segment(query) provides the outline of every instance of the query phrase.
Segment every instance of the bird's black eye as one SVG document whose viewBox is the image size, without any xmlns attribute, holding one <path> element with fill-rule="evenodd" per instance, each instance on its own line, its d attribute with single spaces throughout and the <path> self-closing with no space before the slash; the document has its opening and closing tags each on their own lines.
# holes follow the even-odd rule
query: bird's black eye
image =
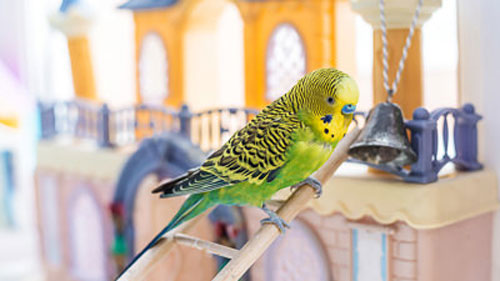
<svg viewBox="0 0 500 281">
<path fill-rule="evenodd" d="M 329 97 L 328 96 L 327 101 L 330 105 L 333 105 L 334 101 L 334 98 L 333 97 Z"/>
</svg>

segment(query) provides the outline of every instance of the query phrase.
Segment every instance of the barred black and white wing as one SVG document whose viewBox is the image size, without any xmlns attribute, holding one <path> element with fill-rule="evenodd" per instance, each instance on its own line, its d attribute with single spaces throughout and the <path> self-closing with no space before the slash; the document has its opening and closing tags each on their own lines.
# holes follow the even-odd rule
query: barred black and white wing
<svg viewBox="0 0 500 281">
<path fill-rule="evenodd" d="M 246 182 L 258 184 L 265 181 L 271 182 L 277 175 L 287 159 L 287 152 L 293 141 L 294 133 L 303 126 L 296 116 L 288 114 L 279 116 L 272 114 L 267 110 L 256 116 L 256 118 L 232 136 L 221 148 L 210 155 L 200 168 L 190 172 L 178 178 L 163 183 L 152 192 L 157 193 L 162 193 L 161 197 L 168 197 L 189 194 L 206 192 L 242 182 Z"/>
</svg>

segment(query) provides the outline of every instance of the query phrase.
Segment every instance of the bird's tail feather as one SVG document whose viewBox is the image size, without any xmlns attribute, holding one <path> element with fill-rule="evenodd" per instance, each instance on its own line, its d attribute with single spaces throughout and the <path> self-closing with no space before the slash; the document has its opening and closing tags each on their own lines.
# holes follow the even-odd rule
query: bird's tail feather
<svg viewBox="0 0 500 281">
<path fill-rule="evenodd" d="M 166 193 L 170 192 L 170 190 L 177 186 L 179 183 L 189 179 L 188 178 L 200 170 L 196 169 L 193 169 L 178 177 L 173 179 L 169 179 L 165 181 L 160 183 L 152 192 L 153 193 L 158 193 L 163 192 L 161 193 Z"/>
<path fill-rule="evenodd" d="M 163 235 L 172 230 L 181 224 L 195 217 L 203 212 L 211 206 L 204 198 L 202 194 L 193 194 L 184 202 L 180 209 L 166 227 L 160 231 L 142 251 L 133 258 L 133 259 L 127 266 L 118 276 L 115 280 L 117 280 L 149 249 L 153 247 L 160 241 L 163 239 Z"/>
</svg>

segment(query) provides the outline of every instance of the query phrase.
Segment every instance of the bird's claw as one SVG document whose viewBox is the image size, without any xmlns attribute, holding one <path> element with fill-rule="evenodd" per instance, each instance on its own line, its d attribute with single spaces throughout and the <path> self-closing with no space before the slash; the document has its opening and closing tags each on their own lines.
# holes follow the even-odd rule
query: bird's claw
<svg viewBox="0 0 500 281">
<path fill-rule="evenodd" d="M 262 225 L 263 224 L 275 224 L 283 235 L 286 231 L 286 228 L 290 228 L 289 224 L 288 224 L 282 219 L 278 217 L 278 219 L 268 218 L 263 219 L 260 221 Z"/>
<path fill-rule="evenodd" d="M 269 209 L 264 205 L 261 209 L 270 217 L 261 220 L 260 223 L 263 224 L 274 224 L 280 231 L 283 235 L 286 231 L 286 228 L 290 228 L 290 225 L 273 211 Z"/>
<path fill-rule="evenodd" d="M 304 180 L 290 187 L 291 191 L 292 191 L 306 184 L 308 184 L 315 189 L 316 197 L 317 198 L 319 198 L 322 194 L 322 184 L 318 180 L 311 176 Z"/>
</svg>

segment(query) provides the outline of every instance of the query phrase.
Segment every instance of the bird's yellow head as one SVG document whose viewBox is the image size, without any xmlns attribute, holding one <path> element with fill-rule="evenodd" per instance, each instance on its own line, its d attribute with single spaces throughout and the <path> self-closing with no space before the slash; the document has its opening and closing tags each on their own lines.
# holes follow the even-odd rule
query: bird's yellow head
<svg viewBox="0 0 500 281">
<path fill-rule="evenodd" d="M 324 68 L 312 72 L 303 77 L 292 89 L 290 93 L 295 98 L 299 115 L 304 123 L 310 127 L 318 139 L 327 143 L 335 144 L 344 136 L 353 117 L 353 112 L 355 111 L 359 96 L 359 91 L 356 83 L 351 77 L 344 73 L 333 68 Z"/>
</svg>

